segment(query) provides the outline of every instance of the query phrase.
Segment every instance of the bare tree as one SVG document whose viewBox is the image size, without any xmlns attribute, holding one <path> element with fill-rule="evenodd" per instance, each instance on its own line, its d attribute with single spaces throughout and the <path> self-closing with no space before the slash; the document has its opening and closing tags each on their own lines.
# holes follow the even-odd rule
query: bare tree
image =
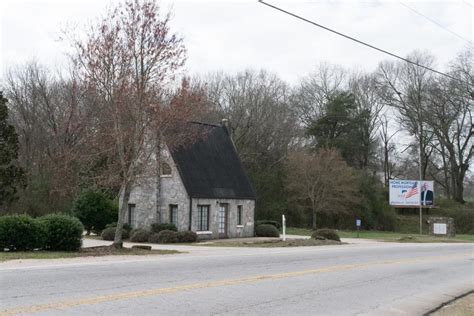
<svg viewBox="0 0 474 316">
<path fill-rule="evenodd" d="M 474 133 L 473 120 L 474 100 L 473 96 L 474 78 L 474 53 L 469 49 L 460 54 L 450 66 L 450 75 L 458 80 L 440 78 L 432 85 L 430 93 L 430 108 L 425 117 L 427 128 L 436 136 L 434 147 L 441 157 L 442 167 L 437 167 L 438 170 L 442 170 L 445 181 L 440 181 L 447 190 L 448 194 L 453 196 L 458 202 L 464 203 L 463 190 L 465 177 L 474 154 L 473 138 Z M 451 183 L 445 180 L 450 179 Z"/>
<path fill-rule="evenodd" d="M 214 74 L 208 78 L 208 88 L 209 98 L 215 109 L 218 116 L 227 118 L 234 142 L 239 149 L 241 159 L 245 162 L 254 161 L 271 153 L 277 159 L 282 159 L 290 145 L 294 140 L 297 133 L 296 117 L 288 103 L 289 89 L 286 83 L 274 75 L 262 70 L 258 72 L 249 70 L 234 75 Z"/>
<path fill-rule="evenodd" d="M 308 127 L 318 118 L 323 115 L 325 106 L 335 95 L 343 90 L 347 87 L 347 74 L 346 70 L 340 67 L 321 62 L 314 72 L 302 79 L 295 90 L 292 96 L 292 103 L 298 113 L 299 119 L 303 126 Z"/>
<path fill-rule="evenodd" d="M 296 122 L 297 117 L 289 102 L 289 86 L 275 75 L 262 70 L 258 71 L 247 70 L 234 75 L 219 73 L 207 76 L 208 95 L 214 110 L 212 120 L 227 118 L 233 140 L 239 152 L 240 157 L 251 179 L 259 198 L 257 201 L 258 217 L 263 218 L 274 218 L 283 212 L 286 208 L 286 198 L 284 194 L 283 171 L 283 163 L 289 151 L 300 139 L 300 129 Z"/>
<path fill-rule="evenodd" d="M 393 151 L 394 153 L 396 151 L 396 147 L 393 142 L 393 138 L 397 133 L 399 131 L 391 132 L 389 130 L 389 121 L 386 114 L 383 114 L 381 121 L 381 126 L 379 134 L 383 154 L 382 163 L 382 167 L 384 174 L 384 184 L 387 188 L 389 184 L 389 180 L 393 178 L 394 168 L 394 163 L 392 160 Z"/>
<path fill-rule="evenodd" d="M 78 52 L 73 58 L 78 67 L 80 77 L 88 88 L 88 92 L 94 95 L 95 105 L 101 108 L 103 115 L 98 123 L 100 128 L 97 129 L 100 143 L 104 150 L 112 152 L 117 158 L 117 170 L 114 175 L 120 180 L 119 214 L 114 244 L 117 248 L 122 246 L 122 228 L 128 208 L 128 202 L 133 185 L 154 158 L 159 161 L 158 153 L 162 143 L 163 131 L 163 122 L 170 124 L 174 121 L 185 121 L 184 117 L 189 113 L 179 107 L 165 106 L 162 101 L 165 84 L 174 78 L 177 70 L 185 63 L 185 50 L 181 38 L 171 32 L 169 26 L 170 14 L 160 15 L 158 6 L 155 1 L 136 1 L 126 2 L 109 11 L 106 17 L 97 24 L 92 26 L 86 41 L 76 40 L 72 43 Z"/>
<path fill-rule="evenodd" d="M 377 138 L 377 132 L 381 123 L 380 118 L 380 114 L 384 107 L 384 106 L 377 88 L 375 79 L 373 75 L 353 75 L 349 82 L 349 87 L 354 97 L 357 106 L 356 111 L 357 125 L 358 149 L 356 153 L 355 153 L 359 168 L 364 169 L 368 168 L 375 153 Z"/>
<path fill-rule="evenodd" d="M 356 180 L 353 171 L 345 162 L 337 151 L 333 149 L 321 149 L 314 153 L 303 151 L 296 151 L 291 153 L 288 159 L 287 166 L 287 187 L 296 201 L 300 203 L 304 206 L 309 206 L 312 211 L 312 228 L 317 229 L 317 214 L 322 211 L 331 212 L 336 212 L 340 209 L 357 201 L 357 189 Z"/>
<path fill-rule="evenodd" d="M 54 74 L 44 67 L 35 62 L 31 62 L 25 65 L 10 69 L 7 74 L 5 86 L 7 95 L 11 101 L 12 120 L 19 134 L 20 149 L 19 154 L 20 162 L 26 172 L 28 185 L 19 203 L 23 209 L 35 214 L 54 211 L 65 211 L 76 192 L 79 180 L 78 167 L 84 160 L 78 158 L 85 150 L 84 144 L 86 125 L 92 114 L 86 106 L 83 91 L 74 76 L 66 78 Z M 34 196 L 39 192 L 42 196 Z"/>
<path fill-rule="evenodd" d="M 420 67 L 403 62 L 384 62 L 379 65 L 377 72 L 377 82 L 381 96 L 388 105 L 393 107 L 398 111 L 400 124 L 412 134 L 416 138 L 419 145 L 418 151 L 421 156 L 421 177 L 425 179 L 430 156 L 433 150 L 429 145 L 433 135 L 430 131 L 426 129 L 425 116 L 430 106 L 429 101 L 429 90 L 435 78 L 432 72 Z M 431 55 L 415 52 L 406 58 L 420 64 L 430 67 L 434 64 L 434 59 Z"/>
</svg>

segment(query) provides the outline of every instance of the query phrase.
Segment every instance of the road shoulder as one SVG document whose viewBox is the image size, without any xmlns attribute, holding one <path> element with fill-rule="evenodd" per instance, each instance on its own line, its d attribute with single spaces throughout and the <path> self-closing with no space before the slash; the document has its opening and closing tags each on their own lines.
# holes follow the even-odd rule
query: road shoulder
<svg viewBox="0 0 474 316">
<path fill-rule="evenodd" d="M 472 290 L 447 302 L 445 302 L 433 310 L 427 313 L 426 315 L 433 316 L 468 316 L 474 315 L 474 290 Z"/>
</svg>

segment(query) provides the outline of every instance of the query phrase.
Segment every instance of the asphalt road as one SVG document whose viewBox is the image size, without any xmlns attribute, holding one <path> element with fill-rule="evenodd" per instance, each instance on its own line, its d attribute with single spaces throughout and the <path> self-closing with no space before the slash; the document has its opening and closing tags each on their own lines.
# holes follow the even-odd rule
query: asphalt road
<svg viewBox="0 0 474 316">
<path fill-rule="evenodd" d="M 0 315 L 27 314 L 46 315 L 297 315 L 420 315 L 455 296 L 474 288 L 474 244 L 420 244 L 371 243 L 367 244 L 315 247 L 285 248 L 200 248 L 189 253 L 176 255 L 97 259 L 82 259 L 1 264 L 0 269 L 1 296 Z"/>
</svg>

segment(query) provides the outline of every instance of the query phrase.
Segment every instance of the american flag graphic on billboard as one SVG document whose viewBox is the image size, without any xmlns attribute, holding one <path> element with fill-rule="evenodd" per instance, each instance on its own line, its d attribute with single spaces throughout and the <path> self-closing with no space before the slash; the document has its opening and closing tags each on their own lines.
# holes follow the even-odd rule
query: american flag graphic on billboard
<svg viewBox="0 0 474 316">
<path fill-rule="evenodd" d="M 413 186 L 405 193 L 405 198 L 407 199 L 414 195 L 418 194 L 418 186 L 416 181 Z"/>
</svg>

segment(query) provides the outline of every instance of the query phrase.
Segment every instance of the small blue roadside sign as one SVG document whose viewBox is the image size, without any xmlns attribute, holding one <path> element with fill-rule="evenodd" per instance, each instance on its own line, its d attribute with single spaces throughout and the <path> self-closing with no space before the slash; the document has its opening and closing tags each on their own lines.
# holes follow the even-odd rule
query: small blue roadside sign
<svg viewBox="0 0 474 316">
<path fill-rule="evenodd" d="M 360 219 L 356 219 L 357 234 L 357 238 L 359 238 L 359 232 L 361 224 L 361 220 Z"/>
</svg>

